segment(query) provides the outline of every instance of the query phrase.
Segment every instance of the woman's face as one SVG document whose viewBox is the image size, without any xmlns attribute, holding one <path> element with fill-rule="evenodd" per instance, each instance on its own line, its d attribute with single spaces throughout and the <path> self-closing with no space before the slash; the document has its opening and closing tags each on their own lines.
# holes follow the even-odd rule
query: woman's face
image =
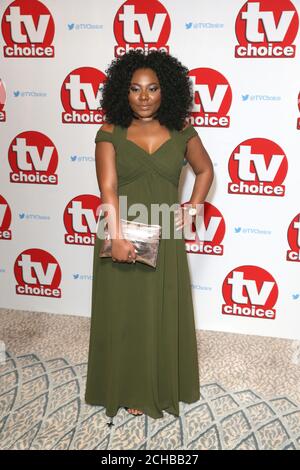
<svg viewBox="0 0 300 470">
<path fill-rule="evenodd" d="M 129 88 L 128 98 L 129 104 L 133 112 L 140 118 L 151 117 L 159 109 L 161 102 L 161 91 L 159 81 L 155 72 L 149 68 L 140 68 L 135 71 L 132 76 Z"/>
</svg>

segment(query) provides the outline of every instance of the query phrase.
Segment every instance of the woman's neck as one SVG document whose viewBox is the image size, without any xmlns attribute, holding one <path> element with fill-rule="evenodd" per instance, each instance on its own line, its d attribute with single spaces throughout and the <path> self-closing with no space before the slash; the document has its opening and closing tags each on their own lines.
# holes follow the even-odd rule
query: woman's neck
<svg viewBox="0 0 300 470">
<path fill-rule="evenodd" d="M 147 117 L 142 117 L 138 116 L 135 112 L 131 113 L 133 114 L 134 119 L 136 119 L 140 121 L 147 122 L 152 121 L 156 119 L 157 119 L 158 113 L 159 112 L 157 112 L 151 116 Z"/>
</svg>

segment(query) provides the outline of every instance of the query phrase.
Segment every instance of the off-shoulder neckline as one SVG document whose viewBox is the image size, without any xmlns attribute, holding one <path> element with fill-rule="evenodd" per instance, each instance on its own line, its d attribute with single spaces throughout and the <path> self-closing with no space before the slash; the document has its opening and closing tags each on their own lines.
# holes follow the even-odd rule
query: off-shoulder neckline
<svg viewBox="0 0 300 470">
<path fill-rule="evenodd" d="M 184 132 L 189 129 L 192 128 L 194 129 L 194 126 L 191 124 L 188 125 L 184 128 L 177 132 L 183 133 L 181 132 Z M 112 131 L 108 131 L 101 128 L 97 131 L 107 132 L 105 133 L 113 134 L 115 127 L 114 128 Z M 117 126 L 116 124 L 113 126 Z"/>
</svg>

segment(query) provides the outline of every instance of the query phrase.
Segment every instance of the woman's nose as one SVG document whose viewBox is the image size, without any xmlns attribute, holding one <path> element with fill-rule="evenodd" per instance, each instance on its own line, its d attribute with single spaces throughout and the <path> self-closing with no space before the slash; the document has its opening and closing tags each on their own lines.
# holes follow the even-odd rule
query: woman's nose
<svg viewBox="0 0 300 470">
<path fill-rule="evenodd" d="M 141 100 L 148 99 L 148 93 L 146 92 L 141 92 L 140 97 Z"/>
</svg>

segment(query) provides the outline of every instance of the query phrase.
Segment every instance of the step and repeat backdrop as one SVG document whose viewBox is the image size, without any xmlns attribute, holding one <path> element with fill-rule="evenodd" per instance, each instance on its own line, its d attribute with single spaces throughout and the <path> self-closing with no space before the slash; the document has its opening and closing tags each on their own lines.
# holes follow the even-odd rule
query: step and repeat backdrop
<svg viewBox="0 0 300 470">
<path fill-rule="evenodd" d="M 211 330 L 300 339 L 300 60 L 299 25 L 300 1 L 186 0 L 112 0 L 42 0 L 1 0 L 0 5 L 0 281 L 1 307 L 64 314 L 90 316 L 93 250 L 101 201 L 95 171 L 95 135 L 103 120 L 99 103 L 107 68 L 113 59 L 132 49 L 165 50 L 187 66 L 194 89 L 194 102 L 189 120 L 195 127 L 214 164 L 215 178 L 206 200 L 203 222 L 194 233 L 194 239 L 186 241 L 197 328 Z M 179 201 L 184 203 L 190 198 L 195 176 L 189 164 L 185 159 L 180 180 Z"/>
</svg>

